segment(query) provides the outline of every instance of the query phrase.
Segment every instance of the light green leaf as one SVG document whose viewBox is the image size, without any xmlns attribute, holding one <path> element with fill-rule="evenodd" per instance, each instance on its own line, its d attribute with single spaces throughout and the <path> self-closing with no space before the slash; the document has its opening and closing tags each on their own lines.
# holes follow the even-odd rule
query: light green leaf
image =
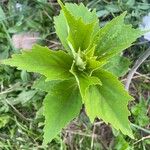
<svg viewBox="0 0 150 150">
<path fill-rule="evenodd" d="M 116 54 L 129 47 L 130 47 L 133 42 L 144 33 L 139 29 L 135 29 L 130 26 L 132 25 L 125 25 L 124 22 L 124 18 L 126 14 L 127 13 L 124 13 L 119 16 L 115 18 L 104 26 L 105 27 L 101 28 L 95 37 L 92 43 L 97 44 L 96 51 L 95 49 L 95 54 L 102 58 L 107 56 L 108 55 L 112 54 Z"/>
<path fill-rule="evenodd" d="M 130 63 L 129 59 L 125 57 L 118 55 L 115 56 L 109 59 L 109 61 L 105 66 L 104 64 L 103 68 L 110 72 L 119 77 L 124 76 L 128 71 Z"/>
<path fill-rule="evenodd" d="M 16 54 L 12 56 L 12 58 L 5 60 L 2 61 L 3 64 L 14 66 L 21 70 L 26 70 L 29 72 L 34 72 L 39 73 L 47 77 L 47 80 L 56 80 L 60 79 L 61 80 L 68 79 L 71 75 L 71 73 L 69 73 L 69 69 L 71 68 L 72 61 L 73 61 L 71 57 L 66 53 L 62 51 L 53 51 L 49 49 L 46 47 L 35 45 L 32 49 L 31 51 L 25 51 L 21 54 Z"/>
<path fill-rule="evenodd" d="M 97 60 L 97 56 L 94 56 L 95 48 L 95 44 L 92 48 L 88 49 L 84 52 L 84 57 L 86 58 L 84 58 L 86 61 L 86 72 L 91 75 L 93 71 L 98 69 L 105 65 L 107 63 L 107 59 L 101 60 L 103 59 Z"/>
<path fill-rule="evenodd" d="M 129 122 L 128 117 L 130 114 L 127 107 L 128 103 L 128 101 L 132 99 L 132 97 L 128 95 L 128 94 L 125 90 L 122 84 L 118 81 L 117 77 L 114 76 L 110 73 L 106 71 L 102 70 L 98 70 L 94 72 L 93 75 L 99 77 L 100 81 L 101 79 L 102 84 L 101 86 L 97 85 L 98 86 L 93 85 L 89 87 L 86 91 L 86 95 L 85 104 L 86 111 L 89 117 L 92 122 L 94 121 L 95 117 L 101 118 L 107 123 L 111 123 L 113 127 L 119 130 L 121 130 L 122 133 L 131 137 L 132 139 L 133 137 Z"/>
<path fill-rule="evenodd" d="M 90 43 L 92 35 L 95 29 L 96 23 L 97 25 L 97 20 L 95 21 L 94 19 L 94 21 L 87 24 L 84 21 L 83 23 L 82 17 L 81 17 L 77 19 L 75 18 L 77 17 L 73 16 L 67 8 L 68 7 L 64 6 L 59 0 L 59 2 L 61 6 L 65 17 L 67 22 L 68 28 L 68 36 L 67 41 L 68 39 L 68 44 L 70 48 L 73 52 L 71 53 L 78 52 L 76 51 L 80 50 L 82 51 L 87 49 Z"/>
<path fill-rule="evenodd" d="M 83 22 L 87 24 L 94 22 L 97 22 L 97 26 L 95 26 L 96 30 L 95 28 L 96 32 L 97 32 L 99 28 L 99 21 L 98 17 L 96 13 L 96 12 L 95 8 L 93 11 L 91 11 L 86 7 L 85 7 L 83 3 L 78 4 L 80 5 L 70 3 L 66 3 L 65 5 L 66 7 L 73 16 L 77 19 L 82 18 Z"/>
<path fill-rule="evenodd" d="M 80 93 L 79 92 L 78 87 L 75 81 L 76 80 L 64 80 L 66 81 L 62 81 L 51 84 L 51 88 L 43 103 L 44 107 L 45 124 L 44 131 L 44 144 L 46 144 L 56 137 L 56 136 L 61 130 L 63 128 L 72 120 L 76 117 L 77 117 L 79 113 L 82 106 Z"/>
<path fill-rule="evenodd" d="M 78 84 L 82 98 L 82 99 L 84 102 L 84 98 L 86 90 L 91 85 L 97 85 L 97 84 L 101 85 L 101 83 L 100 79 L 94 76 L 90 76 L 85 73 L 85 72 L 78 70 L 78 68 L 74 65 L 76 64 L 73 64 L 70 71 L 74 76 Z"/>
<path fill-rule="evenodd" d="M 69 53 L 69 48 L 70 50 L 68 43 L 66 39 L 67 39 L 68 35 L 68 29 L 66 19 L 62 11 L 61 11 L 59 15 L 59 16 L 54 17 L 54 21 L 56 33 L 60 40 L 62 44 L 66 51 L 67 50 Z"/>
<path fill-rule="evenodd" d="M 94 32 L 97 32 L 99 29 L 99 22 L 98 18 L 96 14 L 96 12 L 94 9 L 92 12 L 88 10 L 89 9 L 85 7 L 82 3 L 79 5 L 68 3 L 66 3 L 65 6 L 66 8 L 69 12 L 74 18 L 74 20 L 79 20 L 81 17 L 82 21 L 86 24 L 89 24 L 95 22 L 97 22 L 94 24 L 96 24 L 94 28 Z M 59 16 L 54 17 L 54 21 L 56 33 L 61 41 L 62 43 L 62 44 L 66 50 L 69 50 L 69 46 L 67 40 L 69 30 L 68 28 L 67 21 L 65 17 L 64 13 L 61 9 Z"/>
</svg>

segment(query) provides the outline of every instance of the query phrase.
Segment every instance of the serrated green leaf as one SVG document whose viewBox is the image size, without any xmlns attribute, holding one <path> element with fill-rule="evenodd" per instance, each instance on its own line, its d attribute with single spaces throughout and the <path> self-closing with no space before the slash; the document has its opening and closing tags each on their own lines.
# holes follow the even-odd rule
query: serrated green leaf
<svg viewBox="0 0 150 150">
<path fill-rule="evenodd" d="M 85 7 L 83 3 L 81 3 L 78 5 L 74 3 L 75 4 L 70 3 L 66 3 L 65 5 L 66 7 L 70 12 L 76 19 L 82 18 L 83 22 L 87 24 L 94 22 L 99 22 L 98 18 L 96 14 L 96 10 L 91 11 L 86 7 Z M 99 25 L 97 28 L 99 29 Z"/>
<path fill-rule="evenodd" d="M 66 39 L 67 39 L 68 35 L 68 29 L 66 19 L 62 11 L 61 11 L 59 15 L 59 16 L 54 17 L 54 21 L 56 33 L 60 40 L 62 44 L 66 51 L 67 49 L 68 53 L 70 49 L 68 43 Z"/>
<path fill-rule="evenodd" d="M 74 18 L 74 20 L 80 20 L 78 19 L 82 18 L 82 20 L 85 24 L 89 24 L 95 22 L 94 32 L 97 32 L 99 29 L 99 22 L 98 18 L 96 14 L 96 12 L 94 9 L 92 12 L 88 10 L 89 9 L 85 7 L 82 3 L 79 5 L 68 3 L 66 3 L 65 6 L 66 8 L 69 12 Z M 64 12 L 61 9 L 60 14 L 61 15 L 54 17 L 54 19 L 55 29 L 58 36 L 62 43 L 62 44 L 66 50 L 69 50 L 69 46 L 67 40 L 66 40 L 68 36 L 69 32 L 68 34 L 68 29 L 67 20 L 66 20 Z"/>
<path fill-rule="evenodd" d="M 93 32 L 93 28 L 95 23 L 88 24 L 84 24 L 81 19 L 80 19 L 75 22 L 75 21 L 74 19 L 73 21 L 73 17 L 69 16 L 72 18 L 71 20 L 67 21 L 69 22 L 70 30 L 69 29 L 68 39 L 67 39 L 71 48 L 73 47 L 74 51 L 78 52 L 76 51 L 80 50 L 83 51 L 87 49 L 91 40 L 92 32 Z M 76 31 L 79 30 L 78 32 Z"/>
<path fill-rule="evenodd" d="M 97 84 L 101 85 L 101 83 L 100 79 L 94 76 L 90 76 L 85 73 L 85 72 L 78 70 L 78 69 L 75 65 L 75 63 L 73 63 L 73 64 L 70 71 L 74 76 L 76 80 L 76 81 L 78 84 L 80 91 L 81 97 L 82 95 L 82 99 L 84 102 L 84 98 L 86 90 L 90 85 L 97 85 Z"/>
<path fill-rule="evenodd" d="M 132 97 L 128 95 L 123 86 L 118 80 L 115 76 L 108 72 L 103 70 L 98 70 L 94 72 L 93 75 L 99 77 L 100 81 L 101 79 L 102 84 L 101 86 L 97 85 L 98 86 L 93 85 L 89 87 L 86 91 L 85 106 L 86 111 L 91 121 L 93 122 L 96 116 L 97 117 L 101 118 L 107 123 L 111 123 L 113 127 L 119 130 L 126 135 L 130 136 L 132 139 L 133 137 L 129 122 L 128 117 L 130 114 L 127 107 L 128 103 L 128 101 L 132 99 Z"/>
<path fill-rule="evenodd" d="M 67 79 L 72 76 L 70 72 L 69 74 L 69 68 L 70 70 L 73 59 L 66 53 L 62 51 L 53 51 L 47 48 L 48 47 L 44 47 L 37 45 L 35 45 L 32 49 L 31 51 L 25 51 L 21 54 L 14 54 L 11 59 L 3 60 L 2 63 L 4 64 L 12 66 L 16 66 L 18 69 L 22 70 L 26 70 L 29 72 L 34 72 L 39 73 L 47 77 L 47 80 L 58 80 L 58 79 L 62 80 Z"/>
<path fill-rule="evenodd" d="M 66 8 L 68 7 L 64 6 L 59 0 L 59 2 L 61 6 L 65 17 L 67 22 L 68 28 L 68 34 L 67 41 L 68 39 L 68 44 L 70 48 L 73 52 L 71 53 L 78 52 L 76 51 L 80 50 L 82 51 L 87 49 L 90 43 L 92 35 L 95 29 L 96 23 L 97 25 L 97 20 L 92 22 L 88 23 L 83 22 L 83 21 L 82 17 L 78 18 L 78 19 L 70 13 L 70 11 Z"/>
<path fill-rule="evenodd" d="M 76 83 L 75 80 L 64 80 L 66 81 L 62 81 L 51 84 L 51 88 L 43 103 L 44 107 L 45 124 L 44 131 L 44 144 L 46 144 L 56 137 L 56 136 L 61 130 L 63 128 L 72 120 L 76 117 L 77 117 L 79 113 L 82 106 L 81 99 L 81 97 Z"/>
<path fill-rule="evenodd" d="M 128 71 L 130 63 L 129 59 L 125 57 L 118 55 L 115 56 L 109 59 L 109 61 L 105 66 L 104 64 L 103 68 L 110 72 L 119 77 L 124 76 Z"/>
<path fill-rule="evenodd" d="M 119 16 L 115 18 L 104 26 L 105 27 L 101 28 L 97 34 L 92 42 L 93 45 L 93 43 L 95 44 L 96 42 L 97 46 L 95 51 L 95 55 L 104 58 L 102 57 L 111 56 L 112 53 L 114 55 L 131 46 L 132 43 L 139 37 L 143 34 L 141 30 L 139 29 L 135 29 L 130 26 L 132 25 L 125 25 L 124 22 L 124 18 L 126 14 L 127 13 L 124 13 Z"/>
</svg>

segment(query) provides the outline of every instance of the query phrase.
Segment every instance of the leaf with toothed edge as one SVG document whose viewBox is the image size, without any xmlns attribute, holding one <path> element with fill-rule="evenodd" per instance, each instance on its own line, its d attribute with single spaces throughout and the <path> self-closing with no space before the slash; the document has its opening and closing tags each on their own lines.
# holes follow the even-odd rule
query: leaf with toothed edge
<svg viewBox="0 0 150 150">
<path fill-rule="evenodd" d="M 96 44 L 97 46 L 96 45 L 95 55 L 99 56 L 101 58 L 111 55 L 111 58 L 114 54 L 115 55 L 125 49 L 131 46 L 131 45 L 138 37 L 142 36 L 143 33 L 144 32 L 139 29 L 133 29 L 131 25 L 127 25 L 124 23 L 124 19 L 126 14 L 126 11 L 119 16 L 115 18 L 109 22 L 102 28 L 99 31 L 92 40 L 91 45 Z M 108 58 L 109 60 L 109 57 Z"/>
<path fill-rule="evenodd" d="M 99 21 L 95 10 L 91 11 L 87 10 L 89 9 L 85 7 L 82 3 L 78 5 L 76 4 L 67 3 L 66 2 L 65 7 L 76 22 L 80 19 L 82 20 L 82 25 L 83 23 L 88 24 L 90 24 L 94 22 L 95 22 L 95 25 L 93 30 L 93 34 L 97 32 L 99 29 Z M 69 31 L 69 27 L 67 23 L 67 18 L 66 20 L 65 14 L 63 10 L 61 10 L 59 16 L 54 17 L 54 19 L 55 29 L 58 36 L 62 43 L 62 44 L 67 51 L 69 52 L 70 47 L 69 49 L 68 41 L 66 40 L 68 37 Z M 59 3 L 61 3 L 60 1 Z M 62 29 L 63 27 L 63 31 Z"/>
<path fill-rule="evenodd" d="M 72 120 L 77 117 L 82 107 L 81 95 L 80 95 L 77 84 L 76 85 L 75 79 L 70 79 L 72 80 L 67 80 L 58 82 L 51 84 L 51 88 L 44 100 L 43 104 L 44 106 L 45 125 L 44 130 L 44 139 L 43 143 L 45 144 L 49 143 L 52 139 L 56 137 L 56 135 L 60 132 L 62 128 L 65 128 L 68 123 Z"/>
<path fill-rule="evenodd" d="M 71 75 L 68 70 L 72 67 L 71 66 L 73 59 L 66 53 L 62 51 L 53 51 L 47 48 L 48 47 L 44 47 L 37 45 L 35 45 L 32 49 L 31 51 L 25 51 L 21 54 L 16 54 L 12 56 L 12 58 L 5 60 L 1 61 L 3 62 L 1 63 L 12 66 L 17 66 L 18 69 L 22 70 L 26 70 L 29 72 L 34 72 L 39 73 L 45 76 L 46 76 L 47 79 L 45 80 L 62 80 L 67 79 L 72 76 Z"/>
<path fill-rule="evenodd" d="M 117 77 L 106 71 L 102 70 L 96 70 L 94 73 L 93 71 L 93 75 L 98 77 L 101 80 L 102 84 L 103 85 L 91 85 L 86 91 L 85 100 L 85 108 L 87 113 L 92 123 L 96 117 L 103 119 L 106 123 L 111 123 L 111 125 L 115 128 L 119 130 L 124 134 L 129 136 L 132 138 L 134 138 L 130 127 L 130 123 L 128 119 L 128 117 L 130 114 L 130 113 L 127 106 L 129 101 L 133 99 L 125 90 L 122 84 L 118 81 Z"/>
<path fill-rule="evenodd" d="M 87 49 L 90 43 L 90 41 L 92 37 L 93 33 L 95 29 L 96 23 L 97 25 L 97 20 L 95 20 L 89 23 L 85 23 L 82 18 L 83 17 L 78 18 L 78 19 L 73 15 L 72 14 L 67 8 L 66 5 L 65 7 L 61 1 L 58 1 L 61 7 L 63 12 L 66 19 L 66 20 L 68 27 L 68 34 L 67 38 L 68 44 L 71 50 L 76 52 L 80 49 L 82 51 Z M 73 51 L 72 53 L 74 53 Z"/>
</svg>

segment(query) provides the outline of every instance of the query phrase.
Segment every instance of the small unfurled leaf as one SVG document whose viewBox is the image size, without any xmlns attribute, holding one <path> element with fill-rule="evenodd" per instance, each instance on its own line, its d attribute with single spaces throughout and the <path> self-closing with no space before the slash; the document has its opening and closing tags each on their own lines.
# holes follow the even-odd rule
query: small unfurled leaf
<svg viewBox="0 0 150 150">
<path fill-rule="evenodd" d="M 129 59 L 125 57 L 118 55 L 115 56 L 109 59 L 109 62 L 103 66 L 103 68 L 117 76 L 120 77 L 126 74 L 128 71 L 130 63 Z"/>
<path fill-rule="evenodd" d="M 91 75 L 93 71 L 98 69 L 105 65 L 107 63 L 107 59 L 103 59 L 102 61 L 102 59 L 98 60 L 96 55 L 95 57 L 94 54 L 95 50 L 95 46 L 92 46 L 94 47 L 87 49 L 84 53 L 84 57 L 86 58 L 84 58 L 86 61 L 86 72 Z"/>
<path fill-rule="evenodd" d="M 90 76 L 92 73 L 92 72 L 98 69 L 103 67 L 107 62 L 108 61 L 103 60 L 105 61 L 99 61 L 97 60 L 93 57 L 89 58 L 87 58 L 86 61 L 86 71 Z"/>
<path fill-rule="evenodd" d="M 126 25 L 124 22 L 124 18 L 126 13 L 124 13 L 119 16 L 115 18 L 108 23 L 102 28 L 99 31 L 95 37 L 92 43 L 97 44 L 96 50 L 95 51 L 95 55 L 97 55 L 101 58 L 108 56 L 106 55 L 110 56 L 110 54 L 112 54 L 114 55 L 131 46 L 132 43 L 139 37 L 144 33 L 139 29 L 135 29 L 130 25 Z"/>
<path fill-rule="evenodd" d="M 83 72 L 79 70 L 78 69 L 75 65 L 76 64 L 73 64 L 71 69 L 70 71 L 74 76 L 76 80 L 76 81 L 78 84 L 80 91 L 80 93 L 82 97 L 82 101 L 84 101 L 84 98 L 86 90 L 90 85 L 94 85 L 99 84 L 101 85 L 101 83 L 100 79 L 94 76 L 90 76 Z"/>
<path fill-rule="evenodd" d="M 122 133 L 123 133 L 133 138 L 133 137 L 129 122 L 128 117 L 130 114 L 127 107 L 128 103 L 128 101 L 132 99 L 132 97 L 128 95 L 128 94 L 124 89 L 123 85 L 119 82 L 117 78 L 110 73 L 103 70 L 98 70 L 94 72 L 93 75 L 99 77 L 102 83 L 102 85 L 92 85 L 86 90 L 85 107 L 87 113 L 89 117 L 92 122 L 94 121 L 95 117 L 101 118 L 107 123 L 111 123 L 113 127 L 122 131 Z"/>
<path fill-rule="evenodd" d="M 52 140 L 61 130 L 63 128 L 72 120 L 76 117 L 77 117 L 79 113 L 82 106 L 81 97 L 79 92 L 78 87 L 75 81 L 76 80 L 64 80 L 66 81 L 62 81 L 51 84 L 51 88 L 48 94 L 44 100 L 44 104 L 43 102 L 44 108 L 45 123 L 44 132 L 44 144 L 46 144 Z"/>
<path fill-rule="evenodd" d="M 66 53 L 62 51 L 53 51 L 47 48 L 48 47 L 42 47 L 37 45 L 33 47 L 31 51 L 25 51 L 21 53 L 23 54 L 16 54 L 12 56 L 12 58 L 5 60 L 2 61 L 3 64 L 11 65 L 12 66 L 16 66 L 18 69 L 22 70 L 26 70 L 29 72 L 34 72 L 39 73 L 46 76 L 47 78 L 47 80 L 56 80 L 60 79 L 61 80 L 68 79 L 71 75 L 72 74 L 67 71 L 71 68 L 72 61 L 73 61 L 71 57 Z"/>
</svg>

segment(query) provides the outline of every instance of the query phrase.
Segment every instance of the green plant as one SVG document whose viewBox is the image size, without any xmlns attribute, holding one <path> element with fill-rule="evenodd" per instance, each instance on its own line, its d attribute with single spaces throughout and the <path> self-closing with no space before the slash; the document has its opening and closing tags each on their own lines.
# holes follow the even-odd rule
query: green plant
<svg viewBox="0 0 150 150">
<path fill-rule="evenodd" d="M 44 75 L 33 86 L 48 93 L 43 102 L 44 108 L 45 123 L 44 132 L 44 144 L 46 144 L 52 140 L 61 130 L 64 127 L 68 124 L 68 122 L 77 117 L 84 103 L 86 112 L 92 123 L 96 117 L 101 118 L 107 123 L 111 123 L 116 129 L 123 131 L 121 132 L 133 138 L 133 137 L 128 118 L 130 114 L 127 107 L 128 101 L 133 98 L 125 91 L 123 86 L 120 81 L 118 81 L 117 77 L 110 72 L 106 71 L 107 69 L 103 66 L 109 63 L 110 59 L 131 45 L 136 39 L 142 35 L 141 31 L 137 29 L 133 29 L 130 25 L 125 25 L 124 22 L 125 12 L 111 21 L 103 28 L 99 29 L 99 22 L 94 9 L 91 13 L 83 4 L 78 5 L 74 4 L 66 4 L 65 6 L 59 1 L 58 1 L 62 9 L 59 16 L 54 18 L 56 32 L 64 47 L 65 51 L 53 51 L 47 48 L 36 45 L 33 47 L 31 51 L 25 51 L 20 54 L 13 55 L 12 58 L 2 61 L 2 63 L 7 65 L 16 66 L 21 70 L 26 70 L 29 72 L 35 72 Z"/>
<path fill-rule="evenodd" d="M 142 97 L 139 101 L 139 103 L 138 103 L 131 108 L 132 115 L 133 115 L 135 119 L 135 123 L 141 126 L 145 126 L 149 124 L 150 120 L 150 119 L 147 115 L 147 109 L 144 109 L 148 107 L 148 99 L 147 101 L 143 98 Z"/>
</svg>

